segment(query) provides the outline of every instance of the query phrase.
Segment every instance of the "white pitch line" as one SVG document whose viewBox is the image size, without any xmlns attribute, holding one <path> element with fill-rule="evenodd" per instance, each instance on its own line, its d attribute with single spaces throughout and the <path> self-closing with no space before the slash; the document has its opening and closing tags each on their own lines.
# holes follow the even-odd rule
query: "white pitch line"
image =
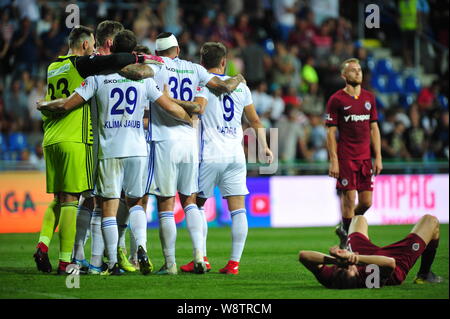
<svg viewBox="0 0 450 319">
<path fill-rule="evenodd" d="M 80 298 L 69 296 L 57 294 L 40 292 L 31 291 L 20 289 L 0 289 L 0 292 L 13 293 L 21 293 L 33 295 L 41 296 L 59 299 L 80 299 Z"/>
</svg>

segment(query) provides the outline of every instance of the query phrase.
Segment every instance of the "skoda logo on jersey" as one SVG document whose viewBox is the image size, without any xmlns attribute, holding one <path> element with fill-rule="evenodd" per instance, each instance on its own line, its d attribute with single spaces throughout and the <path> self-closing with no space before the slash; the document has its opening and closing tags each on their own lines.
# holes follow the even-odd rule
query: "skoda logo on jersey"
<svg viewBox="0 0 450 319">
<path fill-rule="evenodd" d="M 418 243 L 414 243 L 412 246 L 412 250 L 414 251 L 418 251 L 420 248 L 420 244 Z"/>
<path fill-rule="evenodd" d="M 344 178 L 344 179 L 341 180 L 341 183 L 345 188 L 348 184 L 348 180 Z"/>
<path fill-rule="evenodd" d="M 367 101 L 365 103 L 365 108 L 368 110 L 372 109 L 371 108 L 371 103 Z"/>
</svg>

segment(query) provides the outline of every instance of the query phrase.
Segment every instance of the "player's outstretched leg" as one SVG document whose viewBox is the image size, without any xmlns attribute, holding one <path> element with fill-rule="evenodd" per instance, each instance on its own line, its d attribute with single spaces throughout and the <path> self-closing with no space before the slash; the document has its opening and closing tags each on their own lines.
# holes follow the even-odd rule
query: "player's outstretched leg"
<svg viewBox="0 0 450 319">
<path fill-rule="evenodd" d="M 207 221 L 204 209 L 204 205 L 207 199 L 203 198 L 197 197 L 196 201 L 198 209 L 198 211 L 201 217 L 202 223 L 202 237 L 201 235 L 202 240 L 203 254 L 203 260 L 206 267 L 206 272 L 209 272 L 211 270 L 211 266 L 207 257 L 206 244 L 207 234 L 208 228 Z M 188 272 L 193 273 L 194 271 L 194 260 L 192 260 L 192 261 L 186 264 L 181 266 L 180 269 L 183 272 Z"/>
<path fill-rule="evenodd" d="M 139 201 L 136 203 L 128 199 L 129 206 L 131 206 L 129 212 L 130 218 L 129 220 L 131 232 L 136 241 L 135 243 L 138 248 L 137 255 L 139 266 L 141 273 L 145 275 L 151 273 L 153 269 L 153 266 L 147 254 L 147 220 L 145 212 L 141 201 Z M 134 207 L 130 205 L 135 204 Z"/>
<path fill-rule="evenodd" d="M 187 227 L 191 238 L 193 249 L 193 261 L 194 267 L 193 272 L 199 274 L 203 274 L 208 270 L 204 261 L 203 244 L 203 220 L 198 208 L 196 204 L 196 194 L 192 194 L 191 196 L 180 195 L 181 202 L 184 208 L 185 213 L 186 217 Z"/>
<path fill-rule="evenodd" d="M 60 247 L 59 258 L 59 263 L 57 273 L 60 274 L 66 274 L 66 269 L 67 265 L 71 262 L 72 253 L 74 245 L 75 239 L 76 227 L 76 223 L 78 204 L 78 196 L 66 194 L 64 194 L 63 199 L 61 204 L 61 208 L 59 226 Z"/>
<path fill-rule="evenodd" d="M 88 230 L 90 227 L 92 211 L 88 206 L 88 202 L 92 202 L 94 198 L 85 198 L 81 195 L 80 198 L 77 213 L 76 228 L 76 232 L 74 248 L 73 253 L 73 262 L 80 266 L 82 271 L 87 272 L 89 267 L 89 263 L 85 257 L 84 248 L 88 235 Z"/>
<path fill-rule="evenodd" d="M 60 212 L 60 205 L 58 200 L 55 195 L 55 198 L 50 204 L 45 212 L 38 243 L 36 252 L 33 256 L 35 260 L 36 264 L 38 270 L 44 272 L 49 273 L 53 270 L 48 256 L 48 248 L 53 235 L 55 229 L 59 222 Z"/>
<path fill-rule="evenodd" d="M 221 273 L 238 275 L 239 271 L 239 264 L 244 248 L 248 232 L 248 224 L 246 215 L 246 211 L 244 201 L 244 196 L 229 196 L 228 199 L 228 206 L 230 210 L 232 221 L 231 232 L 232 230 L 232 246 L 231 257 L 226 266 L 218 271 Z"/>
<path fill-rule="evenodd" d="M 335 233 L 339 237 L 340 243 L 339 245 L 341 249 L 345 249 L 349 230 L 350 224 L 354 215 L 355 204 L 356 196 L 356 190 L 344 190 L 340 196 L 342 201 L 341 205 L 342 209 L 342 223 L 337 226 Z"/>
<path fill-rule="evenodd" d="M 126 232 L 130 216 L 130 212 L 124 200 L 120 198 L 119 202 L 119 206 L 117 214 L 118 236 L 118 243 L 119 242 L 117 250 L 118 259 L 119 267 L 127 272 L 135 272 L 136 268 L 131 264 L 126 255 L 126 243 L 125 245 Z"/>
<path fill-rule="evenodd" d="M 105 249 L 105 245 L 101 228 L 102 214 L 101 204 L 98 200 L 98 207 L 95 208 L 92 215 L 90 227 L 91 233 L 91 255 L 89 269 L 88 273 L 91 274 L 98 275 L 108 267 L 104 264 L 103 259 Z"/>
<path fill-rule="evenodd" d="M 421 218 L 417 224 L 416 224 L 411 232 L 416 234 L 424 240 L 427 245 L 424 251 L 421 256 L 421 263 L 419 271 L 415 279 L 414 278 L 414 283 L 418 284 L 433 283 L 439 283 L 443 281 L 442 277 L 435 274 L 431 271 L 431 267 L 434 261 L 437 249 L 439 245 L 440 232 L 439 227 L 439 222 L 437 218 L 431 215 L 427 214 Z"/>
<path fill-rule="evenodd" d="M 177 271 L 175 255 L 175 246 L 176 242 L 177 230 L 173 211 L 175 198 L 173 197 L 158 197 L 159 224 L 159 234 L 162 248 L 165 260 L 165 264 L 161 268 L 156 274 L 161 275 L 176 275 Z"/>
<path fill-rule="evenodd" d="M 120 275 L 120 269 L 118 263 L 117 251 L 118 241 L 118 230 L 116 216 L 117 209 L 119 204 L 117 199 L 103 199 L 102 204 L 102 210 L 103 214 L 102 221 L 102 232 L 105 244 L 108 257 L 108 269 L 101 273 L 101 275 L 109 276 L 110 275 Z"/>
</svg>

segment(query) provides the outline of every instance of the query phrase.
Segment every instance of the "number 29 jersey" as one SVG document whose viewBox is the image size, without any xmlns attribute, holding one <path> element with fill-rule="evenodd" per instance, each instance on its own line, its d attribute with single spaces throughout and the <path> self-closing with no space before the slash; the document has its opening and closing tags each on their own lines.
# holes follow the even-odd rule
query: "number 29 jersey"
<svg viewBox="0 0 450 319">
<path fill-rule="evenodd" d="M 89 144 L 93 144 L 93 140 L 90 109 L 87 102 L 80 107 L 70 112 L 63 114 L 52 114 L 48 113 L 42 114 L 44 132 L 43 147 L 62 142 L 73 142 Z M 74 55 L 67 56 L 59 56 L 57 60 L 50 64 L 47 71 L 47 79 L 48 85 L 45 100 L 48 101 L 60 98 L 68 98 L 78 86 L 82 83 L 83 79 L 76 68 L 73 61 L 78 56 Z"/>
<path fill-rule="evenodd" d="M 98 110 L 99 151 L 98 159 L 140 156 L 147 156 L 147 146 L 144 133 L 143 123 L 144 109 L 149 100 L 153 102 L 160 98 L 162 94 L 158 89 L 154 80 L 150 78 L 137 81 L 133 81 L 114 73 L 115 74 L 90 76 L 75 91 L 87 101 L 91 98 L 95 98 Z"/>
<path fill-rule="evenodd" d="M 206 161 L 220 162 L 222 161 L 245 162 L 245 156 L 242 145 L 243 134 L 242 125 L 242 119 L 244 108 L 249 105 L 253 104 L 251 93 L 247 85 L 240 83 L 234 91 L 228 94 L 217 95 L 212 92 L 206 87 L 198 87 L 196 97 L 202 97 L 208 100 L 205 112 L 201 116 L 200 149 L 200 161 Z M 229 76 L 221 75 L 217 75 L 223 80 L 230 78 Z"/>
<path fill-rule="evenodd" d="M 155 72 L 155 80 L 158 87 L 161 91 L 164 90 L 164 84 L 168 85 L 171 97 L 179 100 L 188 101 L 193 101 L 195 97 L 197 87 L 206 85 L 214 76 L 208 72 L 203 66 L 189 61 L 177 58 L 172 59 L 168 57 L 161 57 L 164 61 L 160 71 Z M 161 108 L 157 106 L 151 106 L 151 120 L 149 124 L 149 132 L 148 137 L 150 141 L 173 140 L 195 140 L 196 136 L 196 131 L 193 127 L 178 120 L 170 115 Z"/>
</svg>

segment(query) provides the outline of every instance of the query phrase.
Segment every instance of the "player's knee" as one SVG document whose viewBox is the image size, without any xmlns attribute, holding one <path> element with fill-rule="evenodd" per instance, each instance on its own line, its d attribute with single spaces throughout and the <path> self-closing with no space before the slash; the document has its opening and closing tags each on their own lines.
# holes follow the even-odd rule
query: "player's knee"
<svg viewBox="0 0 450 319">
<path fill-rule="evenodd" d="M 352 223 L 357 224 L 367 224 L 367 218 L 362 215 L 357 215 L 352 218 Z"/>
<path fill-rule="evenodd" d="M 365 200 L 359 203 L 359 207 L 361 212 L 366 212 L 372 205 L 372 201 L 370 200 Z"/>
<path fill-rule="evenodd" d="M 306 260 L 307 256 L 306 257 L 307 253 L 304 251 L 300 251 L 299 254 L 299 262 L 302 263 Z"/>
</svg>

